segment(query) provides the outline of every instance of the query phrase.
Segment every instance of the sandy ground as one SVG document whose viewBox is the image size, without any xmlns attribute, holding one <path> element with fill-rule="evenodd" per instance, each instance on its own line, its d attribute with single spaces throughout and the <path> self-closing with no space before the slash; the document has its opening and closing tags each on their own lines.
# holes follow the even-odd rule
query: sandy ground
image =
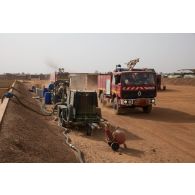
<svg viewBox="0 0 195 195">
<path fill-rule="evenodd" d="M 55 124 L 53 124 L 53 118 L 49 117 L 42 116 L 20 105 L 17 101 L 11 100 L 8 105 L 1 129 L 0 130 L 0 162 L 78 162 L 72 150 L 65 144 L 65 140 L 63 134 L 62 135 L 63 130 Z M 40 108 L 37 102 L 31 97 L 33 95 L 28 91 L 28 87 L 23 84 L 19 84 L 17 83 L 15 87 L 18 91 L 14 90 L 14 94 L 16 94 L 24 104 L 35 110 L 39 112 Z"/>
<path fill-rule="evenodd" d="M 195 87 L 189 86 L 183 86 L 167 85 L 168 91 L 158 92 L 157 104 L 154 108 L 151 114 L 145 114 L 138 110 L 133 110 L 124 115 L 118 116 L 114 114 L 112 109 L 109 106 L 102 108 L 103 115 L 112 125 L 119 126 L 125 130 L 127 137 L 127 149 L 122 148 L 117 152 L 113 152 L 104 141 L 104 137 L 103 132 L 95 131 L 92 137 L 87 137 L 84 132 L 74 131 L 70 133 L 73 141 L 84 153 L 86 162 L 195 162 L 195 106 L 194 102 L 195 98 Z"/>
<path fill-rule="evenodd" d="M 186 85 L 191 86 L 195 86 L 195 78 L 163 78 L 162 81 L 162 83 L 169 85 L 173 85 L 186 86 Z"/>
</svg>

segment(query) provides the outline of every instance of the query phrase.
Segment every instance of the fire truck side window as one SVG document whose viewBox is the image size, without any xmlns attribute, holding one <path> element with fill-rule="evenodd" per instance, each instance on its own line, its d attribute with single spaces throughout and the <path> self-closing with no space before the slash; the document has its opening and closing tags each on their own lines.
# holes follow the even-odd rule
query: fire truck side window
<svg viewBox="0 0 195 195">
<path fill-rule="evenodd" d="M 120 82 L 121 75 L 120 77 L 120 75 L 116 75 L 115 78 L 115 84 L 119 84 Z"/>
</svg>

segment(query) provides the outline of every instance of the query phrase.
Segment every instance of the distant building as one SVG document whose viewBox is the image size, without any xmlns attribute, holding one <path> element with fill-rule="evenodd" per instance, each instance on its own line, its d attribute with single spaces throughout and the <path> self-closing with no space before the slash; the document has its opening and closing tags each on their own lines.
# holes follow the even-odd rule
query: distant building
<svg viewBox="0 0 195 195">
<path fill-rule="evenodd" d="M 29 74 L 21 73 L 23 74 L 19 73 L 14 73 L 16 74 L 12 73 L 14 74 L 10 73 L 4 73 L 6 74 L 1 74 L 0 77 L 1 80 L 49 80 L 50 75 L 46 74 L 32 74 L 34 75 Z"/>
</svg>

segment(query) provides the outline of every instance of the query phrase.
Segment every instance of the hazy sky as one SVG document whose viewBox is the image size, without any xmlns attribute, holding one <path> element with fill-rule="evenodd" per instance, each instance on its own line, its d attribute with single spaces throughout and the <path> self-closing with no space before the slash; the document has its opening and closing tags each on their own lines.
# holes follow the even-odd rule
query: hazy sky
<svg viewBox="0 0 195 195">
<path fill-rule="evenodd" d="M 68 34 L 0 34 L 0 73 L 10 72 L 11 73 L 17 72 L 36 73 L 48 73 L 54 71 L 52 67 L 64 67 L 65 71 L 76 72 L 93 72 L 96 70 L 102 72 L 112 71 L 116 64 L 120 64 L 125 66 L 124 62 L 128 62 L 131 59 L 140 58 L 140 61 L 137 67 L 147 67 L 154 68 L 159 72 L 173 72 L 183 68 L 195 68 L 195 34 Z"/>
</svg>

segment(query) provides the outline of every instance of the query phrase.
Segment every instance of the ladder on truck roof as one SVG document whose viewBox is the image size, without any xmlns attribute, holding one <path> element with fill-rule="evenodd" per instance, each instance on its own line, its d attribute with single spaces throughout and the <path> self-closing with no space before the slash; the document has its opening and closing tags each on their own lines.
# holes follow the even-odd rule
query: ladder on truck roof
<svg viewBox="0 0 195 195">
<path fill-rule="evenodd" d="M 127 68 L 130 70 L 132 70 L 139 61 L 140 58 L 136 58 L 138 59 L 130 60 L 127 64 Z"/>
</svg>

